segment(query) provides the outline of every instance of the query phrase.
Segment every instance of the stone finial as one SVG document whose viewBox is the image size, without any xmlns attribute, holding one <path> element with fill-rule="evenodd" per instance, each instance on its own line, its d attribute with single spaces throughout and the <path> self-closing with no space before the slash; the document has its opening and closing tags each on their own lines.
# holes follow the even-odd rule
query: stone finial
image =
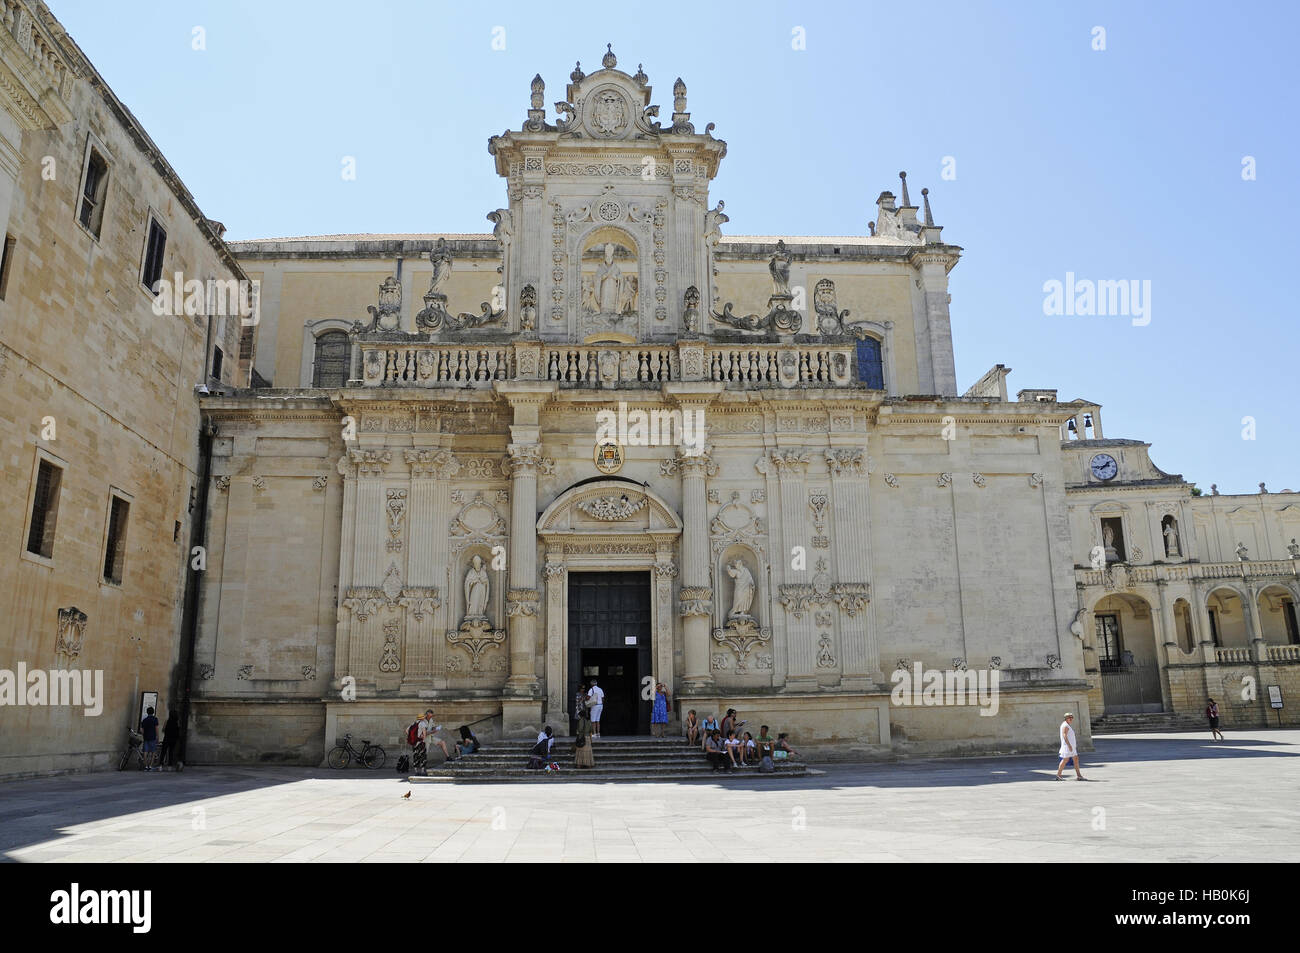
<svg viewBox="0 0 1300 953">
<path fill-rule="evenodd" d="M 531 82 L 531 95 L 530 104 L 532 109 L 544 109 L 544 100 L 545 84 L 540 74 L 536 74 Z"/>
<path fill-rule="evenodd" d="M 675 82 L 673 87 L 674 101 L 674 111 L 680 113 L 685 112 L 687 108 L 687 86 L 679 76 Z"/>
<path fill-rule="evenodd" d="M 899 175 L 901 182 L 901 187 L 902 203 L 903 207 L 911 207 L 906 178 L 906 171 L 900 171 Z"/>
<path fill-rule="evenodd" d="M 573 83 L 577 83 L 584 79 L 585 75 L 581 69 L 580 61 L 575 63 L 575 69 L 570 73 L 570 78 Z"/>
<path fill-rule="evenodd" d="M 644 73 L 642 64 L 638 63 L 638 68 L 636 73 L 633 77 L 634 81 L 643 86 L 648 82 L 648 76 Z"/>
<path fill-rule="evenodd" d="M 602 66 L 607 69 L 614 69 L 617 65 L 617 61 L 616 57 L 612 52 L 612 43 L 607 44 L 607 52 L 602 58 Z"/>
<path fill-rule="evenodd" d="M 1264 494 L 1268 493 L 1264 481 L 1259 483 L 1260 494 Z"/>
<path fill-rule="evenodd" d="M 934 226 L 934 222 L 928 197 L 929 193 L 929 188 L 923 188 L 921 193 L 923 197 L 924 213 L 924 221 L 926 226 Z"/>
<path fill-rule="evenodd" d="M 876 223 L 873 221 L 868 222 L 868 226 L 871 237 L 875 237 L 876 229 Z"/>
</svg>

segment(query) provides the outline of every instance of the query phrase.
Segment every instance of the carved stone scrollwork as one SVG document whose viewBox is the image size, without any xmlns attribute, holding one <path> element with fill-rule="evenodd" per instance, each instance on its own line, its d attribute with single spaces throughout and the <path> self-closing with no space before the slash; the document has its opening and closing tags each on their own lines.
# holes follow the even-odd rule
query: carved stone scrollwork
<svg viewBox="0 0 1300 953">
<path fill-rule="evenodd" d="M 505 466 L 509 468 L 511 475 L 522 472 L 534 472 L 541 466 L 543 459 L 540 446 L 535 444 L 510 444 L 507 448 L 509 456 Z"/>
<path fill-rule="evenodd" d="M 713 460 L 711 455 L 712 447 L 707 445 L 700 453 L 690 453 L 684 448 L 678 452 L 676 456 L 662 461 L 660 467 L 661 476 L 672 476 L 698 470 L 710 477 L 715 476 L 719 471 L 719 467 Z"/>
<path fill-rule="evenodd" d="M 608 522 L 626 520 L 648 506 L 648 498 L 644 496 L 632 501 L 625 496 L 620 497 L 606 496 L 581 501 L 575 504 L 578 509 L 595 519 Z"/>
<path fill-rule="evenodd" d="M 713 610 L 712 601 L 713 592 L 711 588 L 705 587 L 683 587 L 679 593 L 679 614 L 684 617 L 693 616 L 710 616 Z"/>
<path fill-rule="evenodd" d="M 385 471 L 392 458 L 392 450 L 368 450 L 348 449 L 346 456 L 348 461 L 355 470 L 357 476 L 382 475 Z"/>
<path fill-rule="evenodd" d="M 520 616 L 534 616 L 538 613 L 539 593 L 536 589 L 510 589 L 507 596 L 507 615 L 511 617 Z"/>
<path fill-rule="evenodd" d="M 848 616 L 852 617 L 857 613 L 865 609 L 870 599 L 870 585 L 866 583 L 838 583 L 831 587 L 832 598 Z"/>
<path fill-rule="evenodd" d="M 801 473 L 805 471 L 812 458 L 813 451 L 806 448 L 771 450 L 759 457 L 755 465 L 757 470 L 764 475 L 775 473 L 779 475 L 786 473 Z"/>
<path fill-rule="evenodd" d="M 372 615 L 376 614 L 385 604 L 386 600 L 382 591 L 378 589 L 366 587 L 356 587 L 345 590 L 345 596 L 340 603 L 343 607 L 349 610 L 358 621 L 365 622 Z"/>
<path fill-rule="evenodd" d="M 661 579 L 672 578 L 678 574 L 678 570 L 674 562 L 670 559 L 656 561 L 654 568 L 657 577 Z"/>
<path fill-rule="evenodd" d="M 404 458 L 410 469 L 412 477 L 434 477 L 440 479 L 449 479 L 457 474 L 462 466 L 452 452 L 446 450 L 418 449 L 408 449 L 403 451 Z"/>
<path fill-rule="evenodd" d="M 373 331 L 393 331 L 400 330 L 402 298 L 401 282 L 394 276 L 389 276 L 379 285 L 378 302 L 377 306 L 368 306 L 367 311 L 371 316 L 370 322 L 362 326 L 360 322 L 356 323 L 356 330 Z"/>
<path fill-rule="evenodd" d="M 75 607 L 57 609 L 57 631 L 55 649 L 55 654 L 65 656 L 70 659 L 78 657 L 82 648 L 88 617 L 86 613 Z"/>
<path fill-rule="evenodd" d="M 857 448 L 829 448 L 824 450 L 824 454 L 828 469 L 834 476 L 849 475 L 856 475 L 860 476 L 864 474 L 864 454 L 862 450 Z"/>
<path fill-rule="evenodd" d="M 821 632 L 819 635 L 819 650 L 817 663 L 819 668 L 832 668 L 836 665 L 836 661 L 832 648 L 832 636 L 830 632 Z"/>
<path fill-rule="evenodd" d="M 468 621 L 457 630 L 449 630 L 446 634 L 446 641 L 453 646 L 461 646 L 471 653 L 471 670 L 476 672 L 482 670 L 481 653 L 490 646 L 503 644 L 506 638 L 506 629 L 492 629 L 486 620 Z M 447 670 L 451 672 L 461 671 L 458 662 L 454 657 L 447 660 Z"/>
<path fill-rule="evenodd" d="M 388 527 L 389 539 L 386 544 L 387 551 L 394 552 L 399 552 L 403 549 L 402 526 L 406 510 L 407 491 L 403 489 L 391 489 L 386 492 L 386 502 L 385 509 L 388 520 Z"/>
<path fill-rule="evenodd" d="M 400 624 L 396 619 L 384 624 L 383 631 L 385 640 L 383 645 L 381 659 L 378 666 L 380 671 L 389 674 L 399 671 L 401 667 L 397 641 L 400 628 Z"/>
<path fill-rule="evenodd" d="M 938 475 L 936 483 L 938 487 L 942 488 L 951 486 L 953 481 L 951 472 L 943 472 Z"/>
<path fill-rule="evenodd" d="M 226 475 L 214 476 L 214 485 L 219 492 L 224 492 L 228 491 L 231 484 L 231 477 Z"/>
<path fill-rule="evenodd" d="M 817 282 L 814 291 L 814 308 L 817 316 L 818 328 L 822 335 L 833 336 L 843 334 L 845 330 L 845 320 L 850 314 L 849 310 L 838 311 L 834 283 L 830 278 L 823 278 Z"/>
<path fill-rule="evenodd" d="M 423 621 L 426 614 L 430 614 L 442 605 L 439 591 L 436 587 L 404 588 L 400 597 L 397 601 L 399 605 L 409 610 L 417 621 Z"/>
<path fill-rule="evenodd" d="M 978 487 L 982 488 L 987 485 L 987 479 L 982 473 L 973 473 L 972 478 L 973 484 Z"/>
<path fill-rule="evenodd" d="M 747 658 L 754 648 L 765 645 L 771 641 L 771 630 L 757 625 L 752 619 L 731 621 L 724 628 L 714 628 L 712 635 L 715 642 L 731 647 L 737 656 L 736 673 L 747 674 Z"/>
</svg>

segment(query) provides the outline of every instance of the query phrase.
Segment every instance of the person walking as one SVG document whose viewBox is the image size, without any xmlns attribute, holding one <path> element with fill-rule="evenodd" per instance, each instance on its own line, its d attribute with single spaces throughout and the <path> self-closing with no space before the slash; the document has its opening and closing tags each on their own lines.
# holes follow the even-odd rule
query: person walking
<svg viewBox="0 0 1300 953">
<path fill-rule="evenodd" d="M 1219 728 L 1220 722 L 1219 710 L 1216 701 L 1210 697 L 1205 712 L 1212 735 L 1212 740 L 1222 741 L 1226 740 Z"/>
<path fill-rule="evenodd" d="M 579 711 L 575 743 L 575 767 L 580 768 L 594 768 L 594 756 L 591 741 L 592 724 L 585 711 Z"/>
<path fill-rule="evenodd" d="M 159 722 L 155 715 L 154 707 L 147 707 L 146 712 L 146 717 L 141 720 L 140 728 L 143 739 L 143 755 L 146 771 L 153 771 L 158 745 L 157 733 Z"/>
<path fill-rule="evenodd" d="M 651 716 L 651 734 L 655 737 L 664 737 L 668 722 L 668 695 L 665 685 L 661 682 L 656 684 Z"/>
<path fill-rule="evenodd" d="M 1072 725 L 1074 717 L 1073 713 L 1067 711 L 1059 730 L 1060 745 L 1059 754 L 1060 760 L 1055 780 L 1060 781 L 1064 780 L 1060 774 L 1067 762 L 1073 761 L 1077 781 L 1087 780 L 1081 774 L 1078 756 L 1076 735 Z"/>
<path fill-rule="evenodd" d="M 589 711 L 589 716 L 592 723 L 593 737 L 597 739 L 601 737 L 601 716 L 603 711 L 604 697 L 604 692 L 598 685 L 597 679 L 593 677 L 591 681 L 591 686 L 587 696 L 587 703 Z"/>
</svg>

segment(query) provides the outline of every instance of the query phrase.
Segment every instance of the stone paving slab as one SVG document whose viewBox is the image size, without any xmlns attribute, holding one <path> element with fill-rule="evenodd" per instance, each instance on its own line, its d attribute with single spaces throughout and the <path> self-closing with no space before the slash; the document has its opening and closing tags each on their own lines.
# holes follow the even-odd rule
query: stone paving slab
<svg viewBox="0 0 1300 953">
<path fill-rule="evenodd" d="M 1300 856 L 1300 813 L 1293 808 L 1300 781 L 1300 730 L 1235 732 L 1223 744 L 1183 733 L 1099 736 L 1083 768 L 1089 782 L 1054 782 L 1055 756 L 823 765 L 816 776 L 789 780 L 634 783 L 507 784 L 464 787 L 414 786 L 392 773 L 275 767 L 195 767 L 183 773 L 112 772 L 0 783 L 0 856 L 9 861 L 66 863 L 179 861 L 186 862 L 775 862 L 894 861 L 1185 862 L 1293 861 Z"/>
</svg>

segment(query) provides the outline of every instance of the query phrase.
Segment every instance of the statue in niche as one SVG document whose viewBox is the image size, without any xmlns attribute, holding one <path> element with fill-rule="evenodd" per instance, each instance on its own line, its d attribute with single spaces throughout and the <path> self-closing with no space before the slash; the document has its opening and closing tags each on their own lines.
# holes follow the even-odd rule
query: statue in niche
<svg viewBox="0 0 1300 953">
<path fill-rule="evenodd" d="M 638 294 L 638 282 L 635 275 L 623 275 L 622 268 L 615 260 L 615 244 L 605 243 L 602 261 L 594 276 L 584 277 L 582 295 L 584 310 L 591 314 L 598 314 L 617 317 L 635 313 Z"/>
<path fill-rule="evenodd" d="M 728 619 L 749 619 L 754 593 L 754 582 L 753 577 L 741 559 L 737 558 L 726 569 L 728 575 L 734 580 L 732 607 L 728 615 Z"/>
<path fill-rule="evenodd" d="M 1103 539 L 1105 555 L 1108 562 L 1119 561 L 1119 555 L 1114 543 L 1115 532 L 1111 526 L 1107 525 L 1103 527 Z"/>
<path fill-rule="evenodd" d="M 485 619 L 490 587 L 488 575 L 481 556 L 475 555 L 467 572 L 464 583 L 466 611 L 466 622 Z"/>
<path fill-rule="evenodd" d="M 1172 557 L 1177 557 L 1181 555 L 1177 525 L 1176 520 L 1170 518 L 1166 523 L 1163 532 L 1165 543 L 1166 555 Z"/>
</svg>

